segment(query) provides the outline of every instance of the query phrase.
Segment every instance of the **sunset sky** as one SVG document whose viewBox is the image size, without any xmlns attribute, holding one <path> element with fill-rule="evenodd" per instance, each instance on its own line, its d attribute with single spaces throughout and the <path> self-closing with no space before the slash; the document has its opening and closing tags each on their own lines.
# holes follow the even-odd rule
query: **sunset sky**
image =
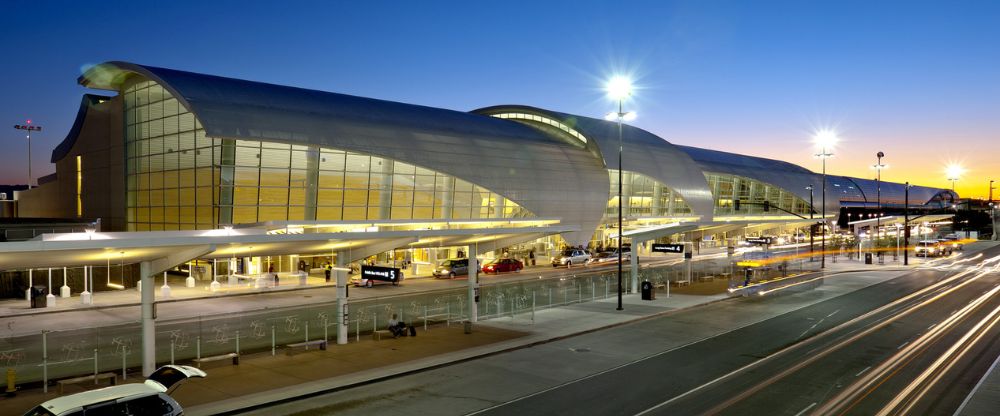
<svg viewBox="0 0 1000 416">
<path fill-rule="evenodd" d="M 951 188 L 943 169 L 950 163 L 959 163 L 967 169 L 956 185 L 961 196 L 985 197 L 990 178 L 1000 179 L 1000 1 L 923 2 L 919 1 L 525 1 L 521 2 L 401 1 L 356 2 L 177 1 L 154 8 L 141 2 L 5 1 L 6 18 L 0 32 L 6 55 L 0 73 L 7 99 L 0 102 L 0 115 L 7 123 L 0 160 L 0 185 L 26 182 L 28 153 L 22 133 L 11 128 L 29 118 L 44 129 L 32 138 L 34 177 L 53 172 L 49 154 L 69 130 L 85 89 L 75 83 L 82 70 L 95 63 L 117 60 L 466 111 L 496 104 L 522 104 L 600 118 L 613 107 L 602 91 L 604 80 L 617 73 L 631 74 L 639 88 L 626 109 L 639 113 L 633 124 L 675 143 L 785 160 L 819 171 L 810 137 L 818 129 L 836 129 L 841 139 L 828 166 L 828 173 L 874 178 L 875 153 L 886 153 L 883 180 Z"/>
</svg>

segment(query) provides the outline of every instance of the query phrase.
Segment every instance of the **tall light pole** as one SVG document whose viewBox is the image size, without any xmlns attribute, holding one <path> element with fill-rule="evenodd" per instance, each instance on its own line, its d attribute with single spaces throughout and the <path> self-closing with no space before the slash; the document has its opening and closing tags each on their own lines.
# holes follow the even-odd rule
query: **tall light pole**
<svg viewBox="0 0 1000 416">
<path fill-rule="evenodd" d="M 904 197 L 904 239 L 903 243 L 904 249 L 904 265 L 908 265 L 909 239 L 910 235 L 909 216 L 909 190 L 911 186 L 908 180 L 905 184 Z"/>
<path fill-rule="evenodd" d="M 820 148 L 820 153 L 814 155 L 822 160 L 822 185 L 821 208 L 821 218 L 823 224 L 821 234 L 822 239 L 821 244 L 821 269 L 825 267 L 825 239 L 826 217 L 825 209 L 826 205 L 825 201 L 826 197 L 826 159 L 833 156 L 832 147 L 836 144 L 837 140 L 835 132 L 828 130 L 824 130 L 819 132 L 814 136 L 814 140 Z"/>
<path fill-rule="evenodd" d="M 32 131 L 41 131 L 43 127 L 36 125 L 31 125 L 32 122 L 29 118 L 24 125 L 14 125 L 14 128 L 18 130 L 27 130 L 28 158 L 28 189 L 30 189 L 33 179 L 31 165 L 31 144 L 30 140 Z"/>
<path fill-rule="evenodd" d="M 811 222 L 810 229 L 810 251 L 809 249 L 810 257 L 810 262 L 814 261 L 813 253 L 814 249 L 814 238 L 815 224 Z M 814 188 L 811 184 L 805 188 L 810 191 L 810 198 L 809 202 L 810 208 L 810 219 L 814 219 Z"/>
<path fill-rule="evenodd" d="M 609 113 L 605 118 L 611 120 L 617 119 L 619 144 L 618 155 L 618 235 L 617 243 L 618 259 L 618 299 L 617 310 L 624 310 L 622 301 L 623 291 L 622 283 L 623 267 L 622 242 L 623 238 L 623 169 L 622 164 L 623 142 L 623 121 L 635 119 L 634 113 L 623 111 L 623 101 L 631 96 L 632 90 L 631 80 L 622 76 L 614 76 L 607 84 L 606 89 L 609 98 L 618 101 L 618 111 Z M 633 251 L 632 256 L 637 255 Z"/>
<path fill-rule="evenodd" d="M 880 150 L 877 154 L 877 163 L 872 166 L 876 171 L 877 174 L 876 179 L 877 203 L 876 212 L 876 224 L 875 235 L 876 237 L 875 244 L 878 245 L 878 240 L 880 228 L 880 213 L 881 209 L 880 190 L 880 174 L 882 169 L 887 168 L 887 165 L 882 164 L 881 160 L 886 155 Z"/>
<path fill-rule="evenodd" d="M 964 168 L 957 164 L 951 164 L 946 167 L 946 171 L 947 179 L 952 182 L 952 191 L 954 192 L 956 188 L 956 183 L 964 172 Z"/>
</svg>

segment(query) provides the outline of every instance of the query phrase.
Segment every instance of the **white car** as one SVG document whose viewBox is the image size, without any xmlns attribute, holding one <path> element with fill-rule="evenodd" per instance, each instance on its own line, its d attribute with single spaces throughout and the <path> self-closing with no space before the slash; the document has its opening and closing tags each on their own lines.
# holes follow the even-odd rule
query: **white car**
<svg viewBox="0 0 1000 416">
<path fill-rule="evenodd" d="M 97 415 L 128 415 L 132 414 L 173 416 L 182 414 L 183 410 L 177 401 L 168 395 L 180 382 L 192 377 L 205 377 L 206 373 L 194 367 L 179 365 L 168 365 L 159 368 L 150 375 L 144 383 L 133 383 L 103 388 L 60 397 L 45 402 L 28 411 L 24 416 L 74 416 Z"/>
</svg>

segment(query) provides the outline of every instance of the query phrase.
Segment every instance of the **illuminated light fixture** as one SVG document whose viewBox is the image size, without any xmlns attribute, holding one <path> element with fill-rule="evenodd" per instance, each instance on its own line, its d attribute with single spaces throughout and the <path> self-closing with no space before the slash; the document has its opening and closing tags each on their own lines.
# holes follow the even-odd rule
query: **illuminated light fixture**
<svg viewBox="0 0 1000 416">
<path fill-rule="evenodd" d="M 624 76 L 619 75 L 617 76 L 613 76 L 608 82 L 606 86 L 606 90 L 608 97 L 614 100 L 623 100 L 632 95 L 632 84 L 630 79 Z"/>
<path fill-rule="evenodd" d="M 946 167 L 945 171 L 948 180 L 952 182 L 952 191 L 956 190 L 955 189 L 955 184 L 961 177 L 965 173 L 965 169 L 960 165 L 956 163 L 951 163 Z"/>
<path fill-rule="evenodd" d="M 836 145 L 839 140 L 836 133 L 831 130 L 821 130 L 816 132 L 813 138 L 815 144 L 819 147 L 825 151 L 822 153 L 826 153 L 825 149 L 832 148 Z"/>
</svg>

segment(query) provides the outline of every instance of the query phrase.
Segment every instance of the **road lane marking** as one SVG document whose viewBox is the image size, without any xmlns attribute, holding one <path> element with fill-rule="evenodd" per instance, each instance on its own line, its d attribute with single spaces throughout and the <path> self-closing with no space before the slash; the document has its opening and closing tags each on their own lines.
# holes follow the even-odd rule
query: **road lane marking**
<svg viewBox="0 0 1000 416">
<path fill-rule="evenodd" d="M 910 341 L 907 341 L 897 347 L 897 351 L 898 350 L 904 347 L 910 343 Z"/>
<path fill-rule="evenodd" d="M 797 413 L 796 414 L 795 416 L 800 416 L 802 415 L 817 405 L 817 402 L 814 402 L 808 406 Z"/>
<path fill-rule="evenodd" d="M 936 323 L 929 325 L 927 329 L 929 330 L 934 328 L 937 324 L 938 323 Z"/>
<path fill-rule="evenodd" d="M 826 316 L 826 318 L 832 317 L 832 316 L 836 314 L 841 310 L 839 309 L 835 311 Z"/>
<path fill-rule="evenodd" d="M 857 377 L 864 373 L 872 367 L 870 365 L 859 372 L 855 374 L 855 377 Z"/>
</svg>

